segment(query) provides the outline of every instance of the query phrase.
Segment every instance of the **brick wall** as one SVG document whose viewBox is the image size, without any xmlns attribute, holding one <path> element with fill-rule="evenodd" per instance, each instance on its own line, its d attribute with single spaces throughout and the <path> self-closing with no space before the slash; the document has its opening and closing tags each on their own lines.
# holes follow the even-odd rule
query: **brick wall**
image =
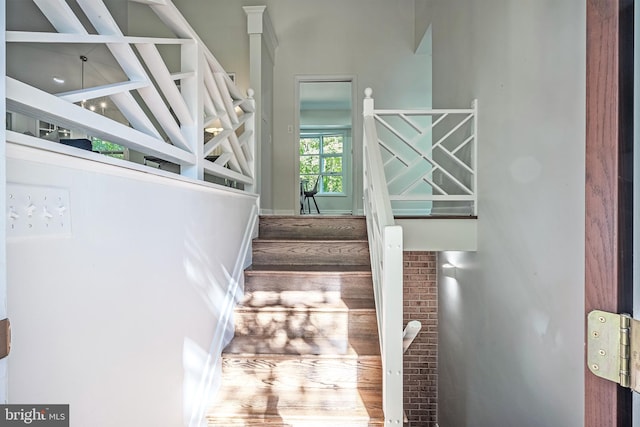
<svg viewBox="0 0 640 427">
<path fill-rule="evenodd" d="M 404 324 L 411 320 L 419 320 L 422 324 L 422 329 L 413 343 L 404 356 L 404 405 L 410 427 L 435 427 L 436 423 L 437 381 L 437 356 L 438 328 L 436 262 L 436 252 L 418 252 L 404 251 Z"/>
</svg>

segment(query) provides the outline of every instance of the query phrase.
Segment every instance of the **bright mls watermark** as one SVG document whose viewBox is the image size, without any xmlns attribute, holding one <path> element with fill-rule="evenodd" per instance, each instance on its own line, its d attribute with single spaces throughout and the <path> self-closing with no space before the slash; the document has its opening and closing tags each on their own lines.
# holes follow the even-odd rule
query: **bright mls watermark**
<svg viewBox="0 0 640 427">
<path fill-rule="evenodd" d="M 41 427 L 69 427 L 69 405 L 22 405 L 13 404 L 9 405 L 0 405 L 0 427 L 28 426 Z"/>
</svg>

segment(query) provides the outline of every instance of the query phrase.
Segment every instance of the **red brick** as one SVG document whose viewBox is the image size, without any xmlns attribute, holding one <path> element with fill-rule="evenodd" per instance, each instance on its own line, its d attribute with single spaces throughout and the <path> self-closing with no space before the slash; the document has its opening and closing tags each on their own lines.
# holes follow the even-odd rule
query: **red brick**
<svg viewBox="0 0 640 427">
<path fill-rule="evenodd" d="M 437 305 L 436 252 L 404 252 L 404 268 L 403 279 L 404 317 L 405 323 L 411 320 L 419 320 L 422 324 L 422 329 L 412 345 L 405 354 L 404 363 L 405 387 L 404 394 L 405 408 L 409 422 L 409 427 L 434 427 L 436 419 L 437 385 L 437 336 L 438 320 Z"/>
</svg>

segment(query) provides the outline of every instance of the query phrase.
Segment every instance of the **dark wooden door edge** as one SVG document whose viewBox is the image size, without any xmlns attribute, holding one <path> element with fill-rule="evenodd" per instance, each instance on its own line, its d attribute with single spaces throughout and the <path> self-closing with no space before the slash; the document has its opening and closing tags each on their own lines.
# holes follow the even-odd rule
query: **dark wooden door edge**
<svg viewBox="0 0 640 427">
<path fill-rule="evenodd" d="M 631 300 L 625 292 L 621 259 L 624 243 L 619 237 L 625 224 L 623 210 L 625 193 L 620 158 L 623 148 L 625 96 L 622 92 L 621 61 L 626 52 L 621 52 L 621 34 L 626 30 L 621 22 L 621 10 L 629 4 L 629 0 L 587 0 L 586 123 L 586 209 L 585 236 L 585 324 L 587 313 L 594 309 L 618 312 Z M 630 393 L 616 385 L 596 377 L 589 372 L 585 365 L 585 427 L 621 427 L 630 425 Z"/>
</svg>

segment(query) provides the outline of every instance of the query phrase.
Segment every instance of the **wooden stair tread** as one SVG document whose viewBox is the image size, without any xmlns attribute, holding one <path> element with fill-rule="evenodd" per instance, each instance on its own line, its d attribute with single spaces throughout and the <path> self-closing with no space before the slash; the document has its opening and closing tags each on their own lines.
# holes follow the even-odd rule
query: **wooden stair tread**
<svg viewBox="0 0 640 427">
<path fill-rule="evenodd" d="M 235 355 L 225 355 L 222 360 L 222 371 L 225 376 L 233 378 L 232 382 L 244 384 L 255 389 L 283 390 L 320 389 L 335 389 L 380 388 L 382 384 L 382 364 L 380 356 L 369 356 L 355 357 L 351 356 L 335 357 L 324 357 L 308 355 L 293 356 L 289 355 L 253 355 L 246 357 Z"/>
<path fill-rule="evenodd" d="M 235 336 L 223 352 L 223 356 L 230 353 L 247 355 L 266 354 L 297 355 L 348 355 L 352 356 L 373 355 L 380 355 L 378 339 L 354 337 L 348 339 L 340 338 L 315 337 L 307 338 L 302 337 L 288 338 L 285 333 L 275 337 L 261 336 Z"/>
<path fill-rule="evenodd" d="M 278 293 L 265 293 L 268 295 L 255 295 L 261 292 L 253 292 L 250 299 L 243 301 L 242 305 L 236 307 L 236 312 L 261 311 L 276 311 L 299 312 L 316 311 L 339 312 L 365 310 L 370 311 L 375 309 L 375 302 L 369 299 L 359 298 L 343 298 L 335 300 L 328 299 L 320 300 L 309 299 L 302 301 L 300 296 L 283 297 Z"/>
<path fill-rule="evenodd" d="M 363 421 L 383 421 L 382 405 L 379 389 L 328 389 L 324 390 L 308 389 L 272 392 L 268 390 L 257 390 L 247 387 L 243 384 L 230 384 L 224 385 L 220 391 L 218 400 L 210 408 L 206 417 L 211 420 L 230 418 L 249 418 L 275 421 L 279 419 L 284 422 L 311 420 L 318 422 L 337 423 L 341 426 L 347 425 L 342 422 Z"/>
<path fill-rule="evenodd" d="M 316 264 L 294 265 L 277 265 L 273 264 L 259 265 L 254 264 L 245 269 L 245 274 L 249 275 L 262 274 L 291 274 L 295 275 L 299 274 L 328 275 L 339 275 L 354 274 L 371 276 L 371 269 L 370 265 L 333 265 L 329 264 L 325 265 Z"/>
<path fill-rule="evenodd" d="M 380 361 L 381 357 L 380 354 L 363 354 L 352 353 L 346 354 L 297 354 L 293 355 L 289 354 L 279 354 L 275 353 L 271 354 L 256 354 L 230 353 L 226 352 L 222 354 L 223 359 L 228 360 L 240 359 L 245 360 L 250 359 L 270 361 L 270 362 L 274 363 L 280 360 L 296 360 L 300 361 L 307 360 L 334 360 L 338 361 L 343 360 L 365 360 Z"/>
<path fill-rule="evenodd" d="M 356 243 L 368 243 L 368 239 L 348 239 L 346 238 L 342 239 L 332 238 L 334 239 L 311 238 L 310 237 L 300 238 L 283 237 L 281 238 L 277 237 L 263 238 L 258 237 L 253 240 L 254 243 L 267 243 L 271 242 L 276 243 L 287 243 L 306 244 L 313 245 L 319 243 L 335 244 Z"/>
<path fill-rule="evenodd" d="M 318 215 L 314 214 L 310 215 L 306 214 L 307 215 L 260 215 L 261 220 L 277 219 L 282 220 L 293 220 L 295 221 L 303 219 L 341 219 L 362 220 L 366 220 L 366 216 L 362 215 L 341 214 L 331 215 L 326 214 Z"/>
</svg>

